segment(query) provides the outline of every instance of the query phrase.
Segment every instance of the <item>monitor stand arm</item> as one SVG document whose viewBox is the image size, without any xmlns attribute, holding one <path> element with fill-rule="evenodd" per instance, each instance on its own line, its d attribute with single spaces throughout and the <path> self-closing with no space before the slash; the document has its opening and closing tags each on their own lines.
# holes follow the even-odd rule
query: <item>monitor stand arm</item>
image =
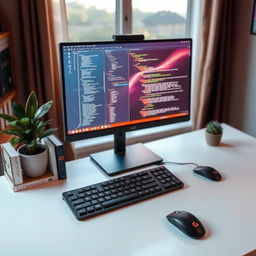
<svg viewBox="0 0 256 256">
<path fill-rule="evenodd" d="M 125 154 L 126 146 L 126 134 L 125 132 L 121 132 L 119 133 L 115 133 L 114 136 L 114 152 L 118 154 Z"/>
<path fill-rule="evenodd" d="M 126 139 L 125 132 L 118 132 L 114 134 L 114 149 L 96 153 L 90 155 L 91 159 L 99 166 L 109 175 L 111 176 L 133 169 L 152 164 L 157 164 L 162 163 L 163 159 L 154 153 L 141 143 L 132 145 L 126 146 Z"/>
</svg>

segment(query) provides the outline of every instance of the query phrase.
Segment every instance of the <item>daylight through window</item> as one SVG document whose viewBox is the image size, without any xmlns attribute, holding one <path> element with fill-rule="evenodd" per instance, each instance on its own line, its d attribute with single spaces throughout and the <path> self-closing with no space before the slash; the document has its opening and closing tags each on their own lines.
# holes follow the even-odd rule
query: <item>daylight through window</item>
<svg viewBox="0 0 256 256">
<path fill-rule="evenodd" d="M 140 0 L 128 0 L 127 2 L 132 5 L 131 13 L 121 13 L 122 0 L 70 0 L 66 0 L 66 6 L 68 22 L 69 40 L 72 41 L 90 41 L 111 40 L 113 34 L 118 33 L 118 26 L 128 20 L 131 20 L 130 24 L 129 33 L 143 33 L 146 39 L 169 38 L 181 38 L 186 36 L 187 27 L 187 8 L 188 0 L 160 0 L 156 1 Z M 115 12 L 120 12 L 117 16 Z M 118 16 L 121 20 L 116 20 Z"/>
</svg>

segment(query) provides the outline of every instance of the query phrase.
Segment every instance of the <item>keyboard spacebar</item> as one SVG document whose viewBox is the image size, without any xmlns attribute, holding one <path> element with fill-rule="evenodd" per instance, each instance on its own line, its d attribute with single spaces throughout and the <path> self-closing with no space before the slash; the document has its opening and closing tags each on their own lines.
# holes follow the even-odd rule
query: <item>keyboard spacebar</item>
<svg viewBox="0 0 256 256">
<path fill-rule="evenodd" d="M 135 199 L 139 196 L 138 195 L 137 193 L 133 193 L 133 194 L 128 195 L 114 199 L 104 202 L 102 204 L 103 207 L 106 208 L 116 205 L 117 205 L 121 203 L 127 202 L 133 199 Z"/>
</svg>

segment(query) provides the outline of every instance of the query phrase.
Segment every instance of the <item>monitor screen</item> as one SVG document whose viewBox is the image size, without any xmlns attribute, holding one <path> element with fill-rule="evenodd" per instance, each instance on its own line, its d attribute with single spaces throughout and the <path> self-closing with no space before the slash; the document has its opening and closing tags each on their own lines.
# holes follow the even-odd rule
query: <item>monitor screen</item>
<svg viewBox="0 0 256 256">
<path fill-rule="evenodd" d="M 192 43 L 191 39 L 177 39 L 173 40 L 148 40 L 137 42 L 92 42 L 88 43 L 82 42 L 61 43 L 60 47 L 63 93 L 65 128 L 65 141 L 71 141 L 115 133 L 117 131 L 127 131 L 156 126 L 189 120 L 190 116 L 190 94 L 191 72 L 191 53 Z"/>
</svg>

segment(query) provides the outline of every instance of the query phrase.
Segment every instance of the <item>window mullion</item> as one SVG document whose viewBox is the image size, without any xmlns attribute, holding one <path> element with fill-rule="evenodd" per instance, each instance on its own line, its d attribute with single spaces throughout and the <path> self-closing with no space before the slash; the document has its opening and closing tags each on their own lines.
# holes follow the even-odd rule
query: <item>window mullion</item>
<svg viewBox="0 0 256 256">
<path fill-rule="evenodd" d="M 116 0 L 116 33 L 119 34 L 130 34 L 132 31 L 132 0 Z"/>
<path fill-rule="evenodd" d="M 193 4 L 194 0 L 188 0 L 187 2 L 187 6 L 186 21 L 186 28 L 185 37 L 191 37 L 191 30 L 192 18 L 192 14 Z"/>
</svg>

